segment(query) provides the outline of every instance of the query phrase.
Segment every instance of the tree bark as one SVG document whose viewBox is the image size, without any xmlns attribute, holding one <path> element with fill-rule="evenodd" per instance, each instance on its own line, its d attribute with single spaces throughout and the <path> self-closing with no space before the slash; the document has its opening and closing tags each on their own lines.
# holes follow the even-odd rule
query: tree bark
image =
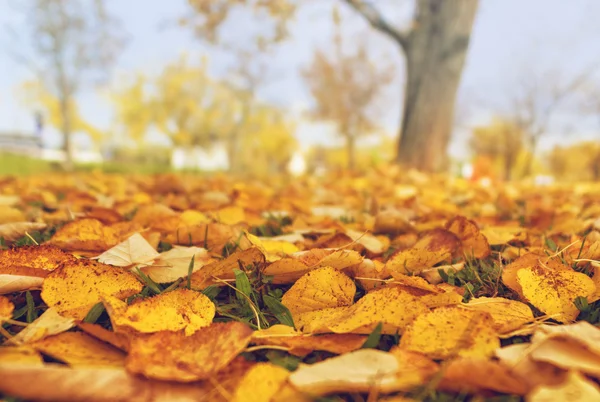
<svg viewBox="0 0 600 402">
<path fill-rule="evenodd" d="M 478 5 L 478 0 L 417 0 L 416 15 L 410 31 L 403 32 L 387 23 L 382 16 L 367 2 L 356 0 L 345 1 L 360 13 L 376 28 L 399 44 L 404 51 L 406 62 L 406 79 L 401 127 L 399 137 L 396 161 L 404 165 L 413 167 L 426 171 L 438 171 L 446 167 L 446 150 L 450 140 L 453 125 L 455 101 L 464 65 L 473 24 Z"/>
<path fill-rule="evenodd" d="M 352 171 L 356 168 L 356 139 L 354 135 L 347 135 L 346 138 L 346 145 L 347 159 L 348 163 L 347 168 Z"/>
<path fill-rule="evenodd" d="M 64 168 L 68 172 L 72 171 L 74 166 L 73 159 L 72 129 L 71 114 L 69 99 L 65 96 L 60 97 L 60 111 L 62 118 L 62 125 L 61 129 L 63 137 L 63 148 L 65 153 Z"/>
</svg>

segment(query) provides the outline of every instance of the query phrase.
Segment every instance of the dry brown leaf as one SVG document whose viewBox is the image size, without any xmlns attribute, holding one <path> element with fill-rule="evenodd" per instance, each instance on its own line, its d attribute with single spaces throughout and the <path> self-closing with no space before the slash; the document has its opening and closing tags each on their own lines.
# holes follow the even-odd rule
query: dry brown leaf
<svg viewBox="0 0 600 402">
<path fill-rule="evenodd" d="M 47 223 L 27 222 L 14 222 L 12 223 L 8 223 L 0 224 L 0 238 L 2 238 L 9 244 L 21 238 L 27 234 L 32 232 L 45 230 L 47 226 Z"/>
<path fill-rule="evenodd" d="M 306 335 L 288 326 L 282 325 L 273 325 L 267 329 L 253 332 L 252 342 L 259 345 L 266 345 L 283 347 L 288 348 L 288 353 L 298 356 L 304 356 L 315 350 L 325 351 L 336 354 L 344 354 L 361 348 L 366 340 L 366 336 L 351 334 L 336 334 Z"/>
<path fill-rule="evenodd" d="M 502 364 L 526 383 L 528 384 L 529 389 L 542 385 L 550 385 L 562 382 L 565 378 L 566 371 L 559 368 L 551 364 L 542 362 L 534 361 L 529 354 L 531 348 L 531 344 L 513 344 L 496 350 L 495 354 Z"/>
<path fill-rule="evenodd" d="M 55 270 L 47 276 L 42 285 L 41 297 L 48 306 L 55 308 L 58 313 L 75 319 L 82 320 L 93 306 L 101 301 L 101 295 L 109 295 L 122 299 L 141 292 L 143 286 L 132 273 L 128 272 L 121 268 L 102 264 L 89 260 L 83 260 L 72 264 L 67 264 Z"/>
<path fill-rule="evenodd" d="M 126 363 L 127 370 L 131 373 L 140 374 L 148 378 L 184 382 L 189 382 L 208 378 L 226 366 L 240 353 L 245 349 L 252 336 L 252 331 L 247 325 L 233 321 L 225 323 L 214 323 L 207 327 L 202 328 L 190 336 L 186 336 L 181 332 L 173 332 L 165 331 L 147 335 L 141 335 L 132 339 L 130 349 Z"/>
<path fill-rule="evenodd" d="M 48 308 L 44 313 L 31 323 L 15 336 L 6 343 L 19 344 L 24 343 L 29 344 L 43 339 L 46 337 L 62 333 L 72 328 L 75 324 L 74 319 L 62 316 L 53 308 Z"/>
<path fill-rule="evenodd" d="M 528 402 L 552 402 L 556 401 L 567 402 L 577 402 L 600 401 L 600 387 L 577 372 L 570 372 L 565 380 L 561 383 L 550 386 L 541 386 L 535 389 L 528 394 L 525 399 Z"/>
<path fill-rule="evenodd" d="M 189 273 L 189 266 L 193 257 L 195 261 L 191 272 L 195 272 L 200 269 L 209 261 L 210 257 L 205 249 L 197 247 L 186 247 L 176 246 L 171 249 L 160 254 L 152 265 L 144 266 L 140 267 L 141 271 L 151 278 L 155 283 L 167 283 L 176 281 L 177 279 L 186 277 Z"/>
<path fill-rule="evenodd" d="M 323 395 L 335 392 L 369 392 L 375 390 L 382 392 L 390 392 L 398 390 L 398 376 L 401 365 L 393 354 L 373 349 L 363 349 L 332 358 L 310 365 L 301 364 L 299 368 L 289 376 L 289 380 L 294 387 L 303 392 L 313 395 Z"/>
<path fill-rule="evenodd" d="M 122 267 L 128 267 L 137 264 L 146 264 L 156 259 L 160 255 L 139 233 L 135 233 L 130 237 L 96 257 L 99 262 L 110 265 Z"/>
<path fill-rule="evenodd" d="M 507 394 L 522 395 L 526 394 L 530 389 L 526 382 L 506 367 L 497 362 L 478 358 L 467 358 L 463 357 L 451 361 L 445 366 L 439 388 L 445 391 L 474 394 L 486 391 L 494 391 Z"/>
<path fill-rule="evenodd" d="M 82 332 L 64 332 L 35 342 L 31 344 L 32 347 L 42 353 L 64 362 L 73 367 L 88 366 L 111 367 L 123 367 L 126 355 L 120 350 L 115 348 L 110 345 Z"/>
<path fill-rule="evenodd" d="M 153 401 L 179 401 L 184 402 L 205 401 L 206 390 L 197 384 L 182 384 L 170 382 L 148 380 L 128 374 L 123 368 L 89 367 L 83 367 L 71 368 L 67 366 L 55 364 L 8 364 L 0 363 L 0 376 L 5 381 L 0 381 L 0 392 L 27 400 L 46 401 L 101 402 L 126 401 L 138 402 Z"/>
</svg>

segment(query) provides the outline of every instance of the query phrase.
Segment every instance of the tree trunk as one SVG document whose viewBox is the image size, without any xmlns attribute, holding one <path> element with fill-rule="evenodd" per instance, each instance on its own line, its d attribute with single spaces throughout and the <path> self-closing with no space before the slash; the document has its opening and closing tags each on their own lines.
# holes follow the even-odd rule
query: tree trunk
<svg viewBox="0 0 600 402">
<path fill-rule="evenodd" d="M 479 0 L 419 0 L 417 17 L 413 28 L 404 44 L 407 74 L 404 97 L 403 116 L 398 145 L 397 162 L 426 171 L 438 171 L 446 167 L 446 150 L 450 140 L 453 124 L 455 101 L 466 57 L 472 27 Z"/>
<path fill-rule="evenodd" d="M 356 140 L 355 136 L 351 135 L 347 135 L 346 138 L 346 145 L 347 159 L 348 163 L 347 168 L 352 171 L 356 168 Z"/>
<path fill-rule="evenodd" d="M 65 96 L 61 96 L 60 103 L 60 111 L 62 118 L 62 125 L 61 129 L 63 136 L 63 147 L 65 154 L 64 169 L 69 172 L 73 170 L 74 163 L 73 162 L 73 151 L 72 136 L 71 115 L 71 111 L 69 105 L 69 99 Z"/>
</svg>

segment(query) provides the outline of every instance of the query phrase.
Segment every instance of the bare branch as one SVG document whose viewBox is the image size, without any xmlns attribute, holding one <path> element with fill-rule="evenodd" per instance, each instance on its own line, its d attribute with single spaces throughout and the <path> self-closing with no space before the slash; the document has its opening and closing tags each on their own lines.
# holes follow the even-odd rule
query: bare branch
<svg viewBox="0 0 600 402">
<path fill-rule="evenodd" d="M 402 46 L 405 51 L 409 43 L 409 38 L 408 34 L 392 26 L 389 22 L 385 20 L 380 12 L 372 5 L 366 2 L 358 0 L 344 0 L 347 4 L 363 16 L 369 23 L 374 28 L 391 37 Z"/>
</svg>

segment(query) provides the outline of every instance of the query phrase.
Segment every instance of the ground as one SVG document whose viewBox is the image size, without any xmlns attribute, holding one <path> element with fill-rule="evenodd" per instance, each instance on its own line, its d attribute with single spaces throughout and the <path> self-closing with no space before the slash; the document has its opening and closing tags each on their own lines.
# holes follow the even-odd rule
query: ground
<svg viewBox="0 0 600 402">
<path fill-rule="evenodd" d="M 557 400 L 597 400 L 600 394 L 596 380 L 600 371 L 600 328 L 600 229 L 599 184 L 585 183 L 537 187 L 524 183 L 482 184 L 388 167 L 360 174 L 338 173 L 319 177 L 272 177 L 264 181 L 228 177 L 168 173 L 155 175 L 89 172 L 0 177 L 0 319 L 3 323 L 0 333 L 0 392 L 13 400 L 116 400 L 143 400 L 178 397 L 193 400 L 275 401 L 473 400 L 542 401 L 549 393 Z M 581 399 L 565 399 L 576 393 Z"/>
</svg>

